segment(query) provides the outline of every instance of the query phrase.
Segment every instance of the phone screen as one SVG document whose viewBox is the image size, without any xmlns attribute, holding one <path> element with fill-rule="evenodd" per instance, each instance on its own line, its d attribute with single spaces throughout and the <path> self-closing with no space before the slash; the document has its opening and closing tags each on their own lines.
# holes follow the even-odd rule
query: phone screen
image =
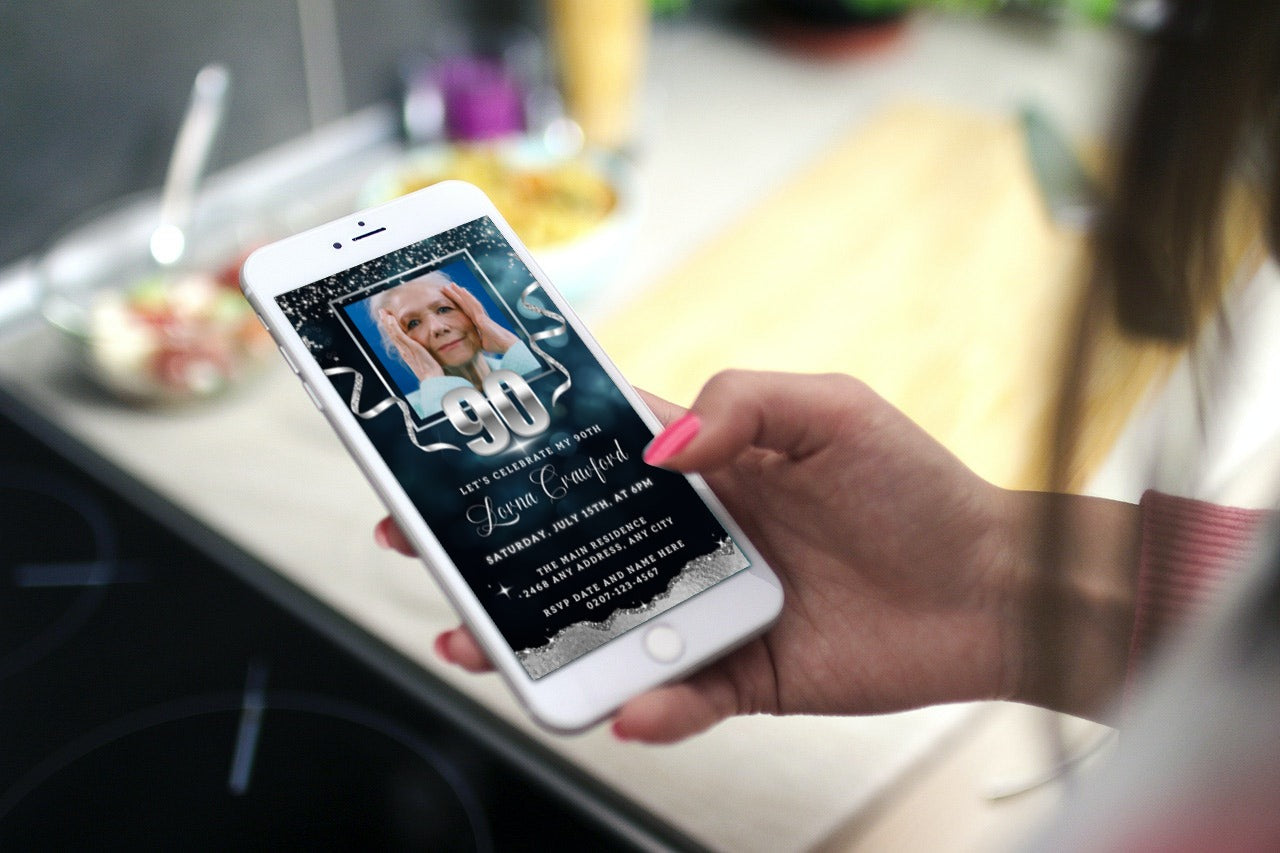
<svg viewBox="0 0 1280 853">
<path fill-rule="evenodd" d="M 483 217 L 279 296 L 276 301 L 532 678 L 541 678 L 749 566 L 747 556 L 683 476 L 646 465 L 640 456 L 652 433 L 490 218 Z"/>
</svg>

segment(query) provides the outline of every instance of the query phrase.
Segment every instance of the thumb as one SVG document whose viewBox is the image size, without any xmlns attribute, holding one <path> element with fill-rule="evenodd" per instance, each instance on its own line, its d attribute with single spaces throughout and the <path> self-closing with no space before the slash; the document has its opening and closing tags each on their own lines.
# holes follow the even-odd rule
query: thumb
<svg viewBox="0 0 1280 853">
<path fill-rule="evenodd" d="M 717 374 L 707 382 L 687 415 L 672 422 L 645 450 L 645 462 L 682 471 L 712 471 L 733 462 L 743 451 L 753 447 L 774 451 L 798 460 L 825 446 L 853 395 L 857 381 L 844 376 L 791 374 L 772 372 L 728 371 Z"/>
</svg>

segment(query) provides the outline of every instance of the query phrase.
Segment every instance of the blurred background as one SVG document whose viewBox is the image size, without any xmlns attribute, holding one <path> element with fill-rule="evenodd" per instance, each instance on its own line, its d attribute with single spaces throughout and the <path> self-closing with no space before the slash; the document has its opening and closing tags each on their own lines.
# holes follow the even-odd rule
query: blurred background
<svg viewBox="0 0 1280 853">
<path fill-rule="evenodd" d="M 514 0 L 440 0 L 390 0 L 374 4 L 280 0 L 210 4 L 127 2 L 108 4 L 59 0 L 50 3 L 12 2 L 0 10 L 0 74 L 5 95 L 0 115 L 0 147 L 7 165 L 0 181 L 0 203 L 7 212 L 0 240 L 0 261 L 8 262 L 43 249 L 50 237 L 86 211 L 139 190 L 159 189 L 196 72 L 208 62 L 226 64 L 236 86 L 228 100 L 225 126 L 208 165 L 215 171 L 373 103 L 394 101 L 401 93 L 400 64 L 463 33 L 526 23 L 533 6 Z M 308 54 L 318 68 L 314 102 L 308 98 Z"/>
<path fill-rule="evenodd" d="M 50 236 L 90 209 L 138 190 L 159 188 L 195 73 L 207 62 L 224 62 L 235 82 L 223 130 L 209 163 L 214 171 L 374 103 L 396 103 L 405 93 L 406 77 L 425 60 L 472 53 L 494 55 L 547 33 L 546 7 L 536 0 L 385 0 L 372 4 L 325 0 L 235 0 L 214 5 L 187 1 L 159 4 L 128 0 L 108 5 L 64 0 L 37 3 L 17 0 L 0 8 L 0 84 L 5 94 L 0 112 L 0 147 L 6 166 L 0 178 L 0 208 L 6 212 L 0 235 L 0 265 L 46 249 Z M 765 17 L 767 3 L 756 0 L 654 0 L 652 6 L 668 23 L 685 16 L 737 24 Z M 795 0 L 773 4 L 839 30 L 842 7 L 858 11 L 904 5 L 891 0 L 828 2 Z M 981 11 L 1010 5 L 990 0 L 944 0 L 926 5 Z M 1061 2 L 1033 2 L 1051 14 L 1066 8 Z M 1096 14 L 1110 14 L 1111 0 L 1095 0 Z"/>
<path fill-rule="evenodd" d="M 0 178 L 0 316 L 40 305 L 56 326 L 87 347 L 93 376 L 135 399 L 204 394 L 236 381 L 230 363 L 249 357 L 218 344 L 216 353 L 161 353 L 169 376 L 135 376 L 163 341 L 144 342 L 156 316 L 173 317 L 175 281 L 192 338 L 211 340 L 243 330 L 194 328 L 212 312 L 229 315 L 230 297 L 207 282 L 209 276 L 234 289 L 237 260 L 256 244 L 446 177 L 470 179 L 491 194 L 567 296 L 582 309 L 617 304 L 695 246 L 830 137 L 894 96 L 977 102 L 1014 112 L 1024 103 L 1043 107 L 1074 134 L 1099 134 L 1108 97 L 1094 84 L 1115 65 L 1096 65 L 1083 80 L 1053 81 L 1031 55 L 1079 53 L 1078 29 L 1128 29 L 1153 15 L 1151 0 L 625 0 L 480 0 L 396 0 L 370 5 L 329 0 L 99 5 L 64 1 L 8 4 L 0 12 L 0 145 L 6 167 Z M 928 35 L 940 20 L 970 30 L 974 56 L 950 55 Z M 1024 80 L 984 66 L 983 41 L 1026 55 Z M 125 340 L 102 345 L 94 331 L 140 320 Z M 691 204 L 684 172 L 716 188 Z M 200 98 L 197 74 L 207 67 L 219 77 Z M 722 54 L 750 79 L 723 79 Z M 659 242 L 658 252 L 634 253 L 636 242 Z M 175 228 L 185 243 L 155 244 Z M 706 110 L 681 114 L 701 98 Z"/>
</svg>

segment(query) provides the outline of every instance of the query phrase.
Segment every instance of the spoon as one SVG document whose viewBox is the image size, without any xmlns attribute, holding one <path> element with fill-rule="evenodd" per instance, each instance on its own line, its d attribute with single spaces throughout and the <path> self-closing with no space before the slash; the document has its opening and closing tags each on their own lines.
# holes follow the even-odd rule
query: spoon
<svg viewBox="0 0 1280 853">
<path fill-rule="evenodd" d="M 151 235 L 149 245 L 152 258 L 162 266 L 172 266 L 182 258 L 186 250 L 186 234 L 198 185 L 205 169 L 213 142 L 221 126 L 230 76 L 225 66 L 214 63 L 203 67 L 196 75 L 186 113 L 179 130 L 169 162 L 161 196 L 159 222 Z"/>
</svg>

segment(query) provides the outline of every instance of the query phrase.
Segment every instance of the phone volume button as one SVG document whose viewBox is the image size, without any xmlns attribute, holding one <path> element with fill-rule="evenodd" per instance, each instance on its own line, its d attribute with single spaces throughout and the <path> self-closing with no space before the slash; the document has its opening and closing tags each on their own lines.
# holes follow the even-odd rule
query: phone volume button
<svg viewBox="0 0 1280 853">
<path fill-rule="evenodd" d="M 309 384 L 303 379 L 302 385 L 308 396 L 319 411 L 324 412 L 324 408 L 318 396 Z"/>
<path fill-rule="evenodd" d="M 282 346 L 278 346 L 279 351 L 290 368 L 295 375 L 298 375 L 300 372 L 286 350 Z"/>
</svg>

